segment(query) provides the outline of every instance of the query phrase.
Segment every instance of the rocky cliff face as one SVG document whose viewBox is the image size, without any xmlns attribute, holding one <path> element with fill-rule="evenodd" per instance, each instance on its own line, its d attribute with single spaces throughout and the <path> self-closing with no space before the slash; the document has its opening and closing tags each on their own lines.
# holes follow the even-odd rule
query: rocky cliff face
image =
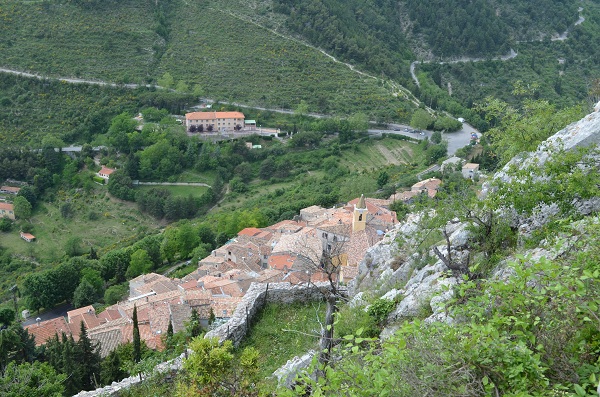
<svg viewBox="0 0 600 397">
<path fill-rule="evenodd" d="M 388 233 L 383 240 L 369 250 L 359 269 L 359 275 L 351 285 L 349 291 L 354 298 L 351 303 L 355 305 L 364 305 L 363 294 L 368 293 L 399 301 L 398 305 L 388 319 L 388 326 L 381 335 L 384 338 L 395 331 L 394 323 L 399 320 L 416 316 L 427 317 L 426 321 L 453 321 L 444 314 L 443 304 L 454 295 L 451 287 L 458 282 L 443 262 L 434 255 L 431 248 L 419 251 L 414 248 L 418 245 L 422 220 L 430 214 L 410 214 L 405 222 L 398 224 L 396 228 Z M 559 149 L 570 151 L 580 147 L 594 146 L 600 144 L 600 102 L 591 114 L 561 130 L 540 145 L 537 151 L 513 159 L 491 179 L 506 181 L 514 180 L 510 170 L 515 167 L 521 169 L 534 164 L 539 165 L 551 160 L 553 154 Z M 521 233 L 526 233 L 547 223 L 558 212 L 557 205 L 543 205 L 527 218 L 516 216 L 509 211 L 498 215 L 513 218 L 514 225 Z M 468 255 L 472 240 L 467 229 L 469 222 L 449 222 L 445 227 L 451 243 L 450 250 L 457 257 Z M 600 191 L 597 197 L 576 203 L 575 207 L 580 214 L 587 215 L 600 211 Z M 539 247 L 525 252 L 534 258 L 544 257 L 553 258 L 561 253 L 551 252 L 544 248 L 543 244 Z M 504 260 L 493 273 L 493 277 L 503 278 L 511 275 L 504 265 Z M 443 255 L 447 255 L 448 247 L 441 244 L 438 248 Z M 483 194 L 495 194 L 488 185 Z"/>
</svg>

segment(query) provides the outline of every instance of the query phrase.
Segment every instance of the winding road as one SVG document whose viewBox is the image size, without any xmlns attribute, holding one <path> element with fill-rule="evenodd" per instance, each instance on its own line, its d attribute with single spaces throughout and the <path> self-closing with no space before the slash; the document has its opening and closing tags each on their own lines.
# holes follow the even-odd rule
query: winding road
<svg viewBox="0 0 600 397">
<path fill-rule="evenodd" d="M 410 73 L 412 78 L 416 85 L 420 88 L 420 84 L 416 75 L 415 70 L 416 65 L 425 63 L 450 64 L 469 62 L 478 62 L 490 59 L 489 58 L 473 57 L 461 57 L 461 58 L 444 61 L 435 61 L 431 60 L 427 61 L 415 61 L 410 64 Z M 491 60 L 507 61 L 516 57 L 519 54 L 511 48 L 509 54 L 492 58 Z M 567 39 L 568 35 L 570 32 L 571 28 L 568 28 L 565 32 L 551 38 L 552 41 L 561 41 Z M 577 26 L 585 21 L 585 19 L 581 14 L 584 8 L 582 7 L 578 7 L 579 17 L 573 26 Z M 527 41 L 516 41 L 518 43 L 538 41 L 542 41 L 543 37 L 539 39 Z"/>
</svg>

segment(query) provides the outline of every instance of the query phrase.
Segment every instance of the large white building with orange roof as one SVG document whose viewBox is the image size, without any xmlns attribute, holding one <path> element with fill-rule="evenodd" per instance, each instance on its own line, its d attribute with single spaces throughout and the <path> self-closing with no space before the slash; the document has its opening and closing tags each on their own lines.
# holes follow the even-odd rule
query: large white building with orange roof
<svg viewBox="0 0 600 397">
<path fill-rule="evenodd" d="M 202 127 L 201 131 L 209 131 L 212 127 L 212 131 L 232 131 L 236 129 L 241 129 L 244 125 L 245 117 L 243 113 L 235 111 L 230 112 L 194 112 L 186 114 L 186 129 L 190 132 L 190 127 L 194 126 L 194 130 Z"/>
</svg>

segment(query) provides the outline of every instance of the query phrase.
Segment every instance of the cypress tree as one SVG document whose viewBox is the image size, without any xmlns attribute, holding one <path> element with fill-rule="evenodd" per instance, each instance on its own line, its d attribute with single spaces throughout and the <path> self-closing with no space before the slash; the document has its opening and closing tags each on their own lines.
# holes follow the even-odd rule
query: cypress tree
<svg viewBox="0 0 600 397">
<path fill-rule="evenodd" d="M 83 321 L 81 321 L 80 328 L 79 341 L 77 342 L 78 358 L 78 367 L 79 377 L 81 381 L 81 387 L 85 390 L 91 390 L 95 388 L 98 377 L 100 373 L 100 363 L 101 359 L 96 345 L 95 347 L 89 338 Z"/>
<path fill-rule="evenodd" d="M 135 304 L 132 317 L 133 325 L 133 358 L 136 363 L 141 360 L 141 343 L 139 329 L 137 314 L 137 308 Z"/>
</svg>

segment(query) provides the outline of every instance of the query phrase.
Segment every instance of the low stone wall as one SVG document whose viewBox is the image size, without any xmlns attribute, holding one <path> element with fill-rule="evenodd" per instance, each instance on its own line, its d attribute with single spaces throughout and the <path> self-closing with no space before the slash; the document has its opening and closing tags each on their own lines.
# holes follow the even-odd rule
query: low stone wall
<svg viewBox="0 0 600 397">
<path fill-rule="evenodd" d="M 328 283 L 319 283 L 315 285 L 292 285 L 288 283 L 275 283 L 267 284 L 253 283 L 245 295 L 231 318 L 226 323 L 207 333 L 205 337 L 217 337 L 221 343 L 226 340 L 231 340 L 235 345 L 239 344 L 249 330 L 252 320 L 263 306 L 267 303 L 292 303 L 300 301 L 305 302 L 324 299 L 320 288 L 327 288 Z M 139 376 L 133 376 L 92 391 L 82 391 L 73 397 L 109 397 L 118 396 L 120 391 L 143 381 Z M 172 360 L 157 365 L 154 369 L 155 373 L 177 372 L 182 368 L 182 364 L 186 354 L 182 355 Z M 193 353 L 188 349 L 189 354 Z"/>
<path fill-rule="evenodd" d="M 322 288 L 327 288 L 328 283 L 318 283 L 315 285 L 292 285 L 289 283 L 277 283 L 265 284 L 253 283 L 245 295 L 231 318 L 224 324 L 206 334 L 205 338 L 217 337 L 221 343 L 226 340 L 230 340 L 237 346 L 245 336 L 248 331 L 254 318 L 261 308 L 267 303 L 292 303 L 300 301 L 306 302 L 323 299 Z"/>
<path fill-rule="evenodd" d="M 142 377 L 136 375 L 124 379 L 119 382 L 115 382 L 102 388 L 90 391 L 82 391 L 74 396 L 72 397 L 109 397 L 118 396 L 120 391 L 128 388 L 133 385 L 143 382 L 147 375 Z M 154 369 L 152 373 L 159 373 L 178 372 L 182 367 L 186 354 L 191 354 L 191 350 L 188 350 L 187 353 L 183 353 L 178 357 L 172 360 L 158 364 Z"/>
</svg>

